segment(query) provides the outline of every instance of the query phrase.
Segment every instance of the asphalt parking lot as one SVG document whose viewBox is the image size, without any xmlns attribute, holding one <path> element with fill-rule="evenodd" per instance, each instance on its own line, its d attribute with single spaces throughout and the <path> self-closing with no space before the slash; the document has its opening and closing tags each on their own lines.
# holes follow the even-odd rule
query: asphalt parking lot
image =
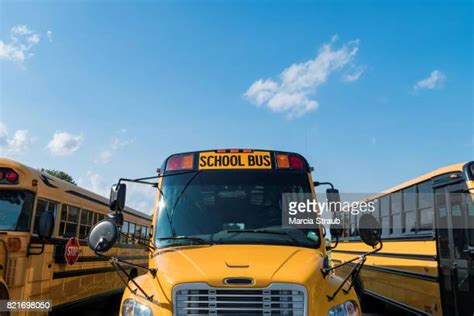
<svg viewBox="0 0 474 316">
<path fill-rule="evenodd" d="M 68 310 L 62 310 L 51 314 L 55 316 L 70 315 L 76 315 L 99 316 L 115 316 L 119 314 L 119 308 L 122 294 L 116 294 L 105 299 L 99 300 L 85 304 L 78 305 L 67 309 Z"/>
</svg>

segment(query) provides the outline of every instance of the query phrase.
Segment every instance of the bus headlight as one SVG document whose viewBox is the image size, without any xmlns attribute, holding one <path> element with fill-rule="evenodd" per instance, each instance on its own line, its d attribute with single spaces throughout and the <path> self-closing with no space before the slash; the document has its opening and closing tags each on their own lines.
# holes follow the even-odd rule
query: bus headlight
<svg viewBox="0 0 474 316">
<path fill-rule="evenodd" d="M 126 299 L 122 305 L 122 316 L 152 316 L 153 314 L 150 308 L 150 307 L 147 306 L 137 302 L 137 301 L 130 299 Z"/>
<path fill-rule="evenodd" d="M 328 313 L 328 316 L 359 316 L 359 310 L 357 304 L 353 301 L 347 301 L 342 304 L 337 305 L 331 308 Z"/>
</svg>

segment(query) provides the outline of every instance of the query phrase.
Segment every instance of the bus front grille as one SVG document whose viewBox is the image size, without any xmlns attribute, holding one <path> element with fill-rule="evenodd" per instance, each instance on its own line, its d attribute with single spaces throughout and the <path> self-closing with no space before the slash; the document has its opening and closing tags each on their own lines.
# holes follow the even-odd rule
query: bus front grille
<svg viewBox="0 0 474 316">
<path fill-rule="evenodd" d="M 216 315 L 223 316 L 246 315 L 291 316 L 306 316 L 306 304 L 307 298 L 306 289 L 300 285 L 281 283 L 274 283 L 265 288 L 215 288 L 203 283 L 188 283 L 175 286 L 173 293 L 174 316 L 201 315 Z"/>
</svg>

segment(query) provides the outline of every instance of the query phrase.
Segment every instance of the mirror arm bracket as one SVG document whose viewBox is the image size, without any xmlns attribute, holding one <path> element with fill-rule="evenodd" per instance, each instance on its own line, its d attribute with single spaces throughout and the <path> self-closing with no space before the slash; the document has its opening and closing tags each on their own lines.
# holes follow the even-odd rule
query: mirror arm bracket
<svg viewBox="0 0 474 316">
<path fill-rule="evenodd" d="M 371 255 L 381 250 L 383 246 L 383 244 L 381 240 L 377 246 L 377 248 L 371 251 L 361 255 L 360 257 L 356 257 L 350 260 L 339 264 L 330 268 L 324 268 L 320 270 L 325 278 L 330 272 L 348 264 L 358 260 L 362 257 L 367 257 L 365 256 Z"/>
<path fill-rule="evenodd" d="M 337 248 L 337 247 L 339 243 L 339 237 L 336 235 L 335 237 L 336 241 L 334 246 L 333 247 L 330 243 L 329 247 L 329 251 L 330 250 Z"/>
<path fill-rule="evenodd" d="M 332 188 L 330 189 L 334 189 L 334 185 L 330 182 L 324 182 L 314 181 L 313 184 L 315 187 L 322 185 L 328 185 Z"/>
<path fill-rule="evenodd" d="M 377 248 L 360 256 L 330 268 L 324 268 L 320 270 L 325 278 L 331 271 L 332 271 L 355 261 L 359 261 L 352 269 L 344 279 L 336 290 L 332 295 L 327 295 L 328 301 L 332 301 L 341 290 L 347 281 L 351 278 L 351 283 L 348 289 L 343 291 L 346 295 L 350 291 L 354 284 L 355 280 L 359 274 L 366 260 L 368 255 L 374 254 L 382 249 L 383 245 L 381 239 Z"/>
<path fill-rule="evenodd" d="M 97 252 L 95 252 L 96 255 L 100 257 L 109 259 L 109 260 L 112 264 L 114 263 L 118 263 L 120 262 L 129 265 L 149 271 L 151 275 L 155 278 L 157 274 L 157 269 L 145 267 L 141 265 L 136 264 L 132 262 L 117 258 L 118 257 L 113 257 L 107 256 Z"/>
<path fill-rule="evenodd" d="M 138 289 L 144 296 L 145 296 L 147 300 L 152 301 L 153 301 L 153 299 L 154 295 L 148 295 L 139 285 L 134 279 L 130 277 L 126 270 L 121 266 L 119 262 L 121 260 L 117 259 L 119 258 L 111 257 L 109 261 L 114 267 L 115 268 L 125 274 L 125 275 L 129 276 L 129 280 L 135 285 L 136 289 L 132 290 L 130 286 L 128 284 L 119 273 L 120 276 L 122 280 L 126 285 L 129 290 L 134 294 L 136 294 Z"/>
<path fill-rule="evenodd" d="M 332 301 L 341 290 L 346 283 L 349 279 L 349 278 L 353 278 L 352 279 L 350 286 L 347 290 L 342 290 L 345 294 L 349 293 L 349 292 L 352 287 L 354 282 L 353 281 L 355 278 L 355 274 L 358 274 L 363 265 L 366 260 L 366 256 L 364 255 L 359 256 L 361 257 L 355 258 L 358 262 L 351 270 L 341 283 L 337 289 L 336 289 L 332 295 L 328 295 L 327 298 L 329 302 Z"/>
</svg>

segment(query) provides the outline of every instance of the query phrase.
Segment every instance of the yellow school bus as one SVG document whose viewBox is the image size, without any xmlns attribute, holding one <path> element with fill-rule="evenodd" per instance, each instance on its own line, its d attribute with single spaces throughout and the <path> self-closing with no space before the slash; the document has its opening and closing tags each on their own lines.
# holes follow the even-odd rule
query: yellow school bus
<svg viewBox="0 0 474 316">
<path fill-rule="evenodd" d="M 300 154 L 279 151 L 230 149 L 192 152 L 172 155 L 165 160 L 157 178 L 157 192 L 151 240 L 152 251 L 149 260 L 149 272 L 130 281 L 124 293 L 121 304 L 121 315 L 163 316 L 202 315 L 286 315 L 291 316 L 328 315 L 361 315 L 359 301 L 354 289 L 329 270 L 323 228 L 317 224 L 311 228 L 283 227 L 282 194 L 309 194 L 315 198 L 315 191 L 310 166 Z M 108 220 L 95 225 L 89 236 L 90 247 L 98 251 L 105 251 L 114 243 L 116 227 Z M 119 182 L 110 204 L 123 204 L 124 197 L 120 192 L 123 185 Z"/>
<path fill-rule="evenodd" d="M 368 259 L 361 273 L 360 291 L 371 305 L 377 303 L 387 311 L 396 311 L 403 310 L 409 313 L 435 315 L 474 315 L 474 309 L 474 178 L 474 161 L 447 166 L 418 177 L 371 197 L 375 205 L 375 215 L 382 225 L 382 238 L 384 249 Z M 344 235 L 338 249 L 332 250 L 332 257 L 336 263 L 366 251 L 367 247 L 361 242 L 357 232 L 357 216 L 353 215 L 343 218 Z M 344 273 L 343 268 L 338 273 Z"/>
<path fill-rule="evenodd" d="M 106 216 L 109 211 L 108 200 L 98 195 L 45 173 L 8 159 L 0 158 L 0 300 L 9 300 L 9 309 L 11 313 L 21 310 L 26 313 L 30 309 L 19 305 L 23 301 L 48 301 L 53 311 L 59 311 L 68 306 L 122 291 L 124 287 L 118 276 L 105 259 L 97 257 L 86 245 L 86 238 L 91 227 Z M 123 210 L 125 222 L 122 228 L 124 234 L 140 239 L 148 239 L 151 217 L 130 208 Z M 111 251 L 116 255 L 135 263 L 147 265 L 147 253 L 127 238 L 122 238 Z M 4 305 L 0 315 L 9 315 Z M 132 276 L 143 272 L 138 270 L 132 270 Z"/>
</svg>

